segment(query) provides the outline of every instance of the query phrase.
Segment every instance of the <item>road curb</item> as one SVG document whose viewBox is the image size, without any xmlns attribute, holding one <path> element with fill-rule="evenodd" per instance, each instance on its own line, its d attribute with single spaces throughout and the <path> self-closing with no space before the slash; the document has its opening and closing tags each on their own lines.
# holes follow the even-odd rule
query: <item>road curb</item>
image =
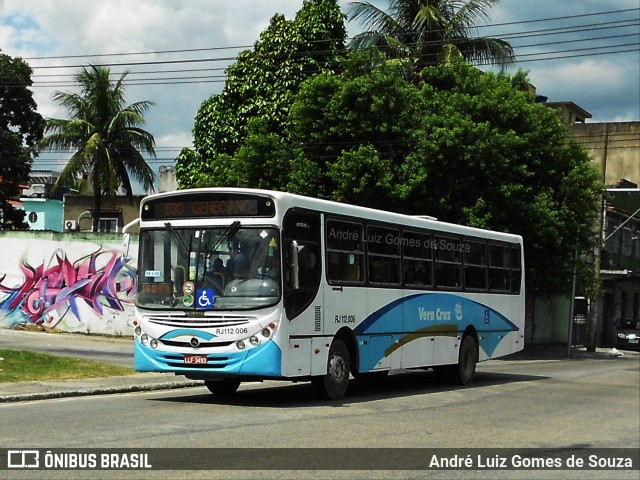
<svg viewBox="0 0 640 480">
<path fill-rule="evenodd" d="M 84 389 L 77 389 L 61 390 L 45 392 L 35 392 L 11 394 L 0 396 L 0 403 L 23 402 L 29 401 L 72 397 L 87 396 L 151 391 L 188 388 L 203 386 L 203 383 L 198 381 L 179 381 L 177 382 L 151 383 L 149 384 L 135 384 L 110 387 L 99 387 Z"/>
</svg>

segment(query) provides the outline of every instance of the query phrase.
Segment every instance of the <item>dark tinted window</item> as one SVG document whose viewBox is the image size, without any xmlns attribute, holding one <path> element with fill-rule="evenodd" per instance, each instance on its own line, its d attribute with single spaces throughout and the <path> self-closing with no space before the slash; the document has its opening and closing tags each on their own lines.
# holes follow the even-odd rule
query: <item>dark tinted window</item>
<svg viewBox="0 0 640 480">
<path fill-rule="evenodd" d="M 432 236 L 427 234 L 415 232 L 405 231 L 403 245 L 403 271 L 405 283 L 410 286 L 421 287 L 433 286 L 433 259 Z"/>
<path fill-rule="evenodd" d="M 329 219 L 326 223 L 327 276 L 329 282 L 345 283 L 364 282 L 363 270 L 364 262 L 364 236 L 363 225 L 359 223 Z"/>
<path fill-rule="evenodd" d="M 369 282 L 374 283 L 398 285 L 400 282 L 400 247 L 402 240 L 399 230 L 372 225 L 367 228 L 368 266 L 368 278 Z"/>
</svg>

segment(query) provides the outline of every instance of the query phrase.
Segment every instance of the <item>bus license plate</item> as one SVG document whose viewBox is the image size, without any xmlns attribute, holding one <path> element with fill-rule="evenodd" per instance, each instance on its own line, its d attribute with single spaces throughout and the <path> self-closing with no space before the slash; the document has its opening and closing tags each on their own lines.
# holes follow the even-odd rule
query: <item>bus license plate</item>
<svg viewBox="0 0 640 480">
<path fill-rule="evenodd" d="M 205 355 L 184 355 L 184 364 L 198 365 L 207 364 L 207 356 Z"/>
</svg>

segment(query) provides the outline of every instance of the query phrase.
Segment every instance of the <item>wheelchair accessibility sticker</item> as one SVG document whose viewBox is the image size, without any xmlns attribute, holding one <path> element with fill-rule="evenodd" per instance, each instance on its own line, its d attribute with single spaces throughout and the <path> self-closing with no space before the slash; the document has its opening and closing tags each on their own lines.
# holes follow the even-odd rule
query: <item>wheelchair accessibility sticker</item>
<svg viewBox="0 0 640 480">
<path fill-rule="evenodd" d="M 213 289 L 196 289 L 196 308 L 204 309 L 209 308 L 213 308 L 215 300 L 215 294 Z"/>
</svg>

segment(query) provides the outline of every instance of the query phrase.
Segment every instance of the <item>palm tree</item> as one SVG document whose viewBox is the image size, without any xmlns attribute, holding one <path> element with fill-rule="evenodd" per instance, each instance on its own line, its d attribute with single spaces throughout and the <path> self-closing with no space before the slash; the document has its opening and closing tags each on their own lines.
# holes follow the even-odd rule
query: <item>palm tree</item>
<svg viewBox="0 0 640 480">
<path fill-rule="evenodd" d="M 155 141 L 152 135 L 140 127 L 144 122 L 143 114 L 153 103 L 149 101 L 141 101 L 125 106 L 124 95 L 125 89 L 124 80 L 129 72 L 124 72 L 115 84 L 110 81 L 110 69 L 99 66 L 89 66 L 74 76 L 79 85 L 82 93 L 55 92 L 53 99 L 68 109 L 70 119 L 47 119 L 44 137 L 37 144 L 38 152 L 59 149 L 75 151 L 56 182 L 54 188 L 72 184 L 81 174 L 88 174 L 94 195 L 93 232 L 98 230 L 102 198 L 116 195 L 119 190 L 123 189 L 128 199 L 133 201 L 133 191 L 129 175 L 142 184 L 146 191 L 153 190 L 155 175 L 143 157 L 141 151 L 155 157 Z"/>
<path fill-rule="evenodd" d="M 367 2 L 352 2 L 349 20 L 359 20 L 369 30 L 356 36 L 351 43 L 352 49 L 378 47 L 385 51 L 389 57 L 411 62 L 413 76 L 427 66 L 445 62 L 453 56 L 461 56 L 468 61 L 501 65 L 505 66 L 515 61 L 513 50 L 508 42 L 496 38 L 472 36 L 478 21 L 487 19 L 489 9 L 500 1 L 498 0 L 389 0 L 388 13 Z"/>
</svg>

